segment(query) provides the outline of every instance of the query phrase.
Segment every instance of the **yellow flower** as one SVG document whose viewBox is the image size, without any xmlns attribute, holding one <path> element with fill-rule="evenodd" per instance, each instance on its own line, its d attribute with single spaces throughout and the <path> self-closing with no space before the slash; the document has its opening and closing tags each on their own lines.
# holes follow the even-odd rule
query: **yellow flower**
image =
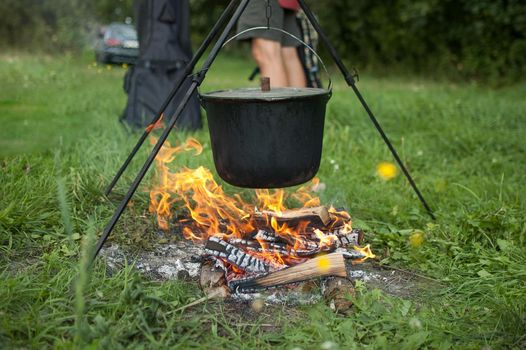
<svg viewBox="0 0 526 350">
<path fill-rule="evenodd" d="M 414 233 L 409 237 L 409 241 L 410 245 L 414 248 L 417 248 L 421 246 L 422 245 L 424 240 L 424 236 L 422 232 L 418 231 Z"/>
<path fill-rule="evenodd" d="M 330 262 L 328 257 L 327 256 L 323 256 L 319 258 L 318 263 L 318 270 L 323 273 L 328 271 L 330 268 Z"/>
<path fill-rule="evenodd" d="M 377 173 L 382 179 L 387 180 L 385 181 L 390 180 L 396 176 L 398 171 L 396 167 L 393 163 L 387 162 L 382 162 L 377 165 Z"/>
<path fill-rule="evenodd" d="M 264 301 L 260 298 L 257 298 L 252 301 L 251 306 L 252 310 L 259 313 L 260 312 L 262 311 L 265 305 Z"/>
</svg>

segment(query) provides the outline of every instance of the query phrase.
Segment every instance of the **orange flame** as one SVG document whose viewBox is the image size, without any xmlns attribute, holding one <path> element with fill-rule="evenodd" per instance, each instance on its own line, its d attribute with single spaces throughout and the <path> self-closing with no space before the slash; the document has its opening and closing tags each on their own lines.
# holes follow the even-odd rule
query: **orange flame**
<svg viewBox="0 0 526 350">
<path fill-rule="evenodd" d="M 258 189 L 255 190 L 258 201 L 261 208 L 265 208 L 271 211 L 275 211 L 278 215 L 282 215 L 282 212 L 286 209 L 284 206 L 284 201 L 285 193 L 283 189 L 274 190 L 274 194 L 268 189 Z"/>
<path fill-rule="evenodd" d="M 311 188 L 316 187 L 320 182 L 319 178 L 314 177 L 311 181 L 310 186 L 303 186 L 299 188 L 296 192 L 290 196 L 300 203 L 303 203 L 303 207 L 311 207 L 320 205 L 320 201 L 318 197 L 313 196 L 310 192 Z"/>
<path fill-rule="evenodd" d="M 337 237 L 333 234 L 327 234 L 318 229 L 315 229 L 314 232 L 319 240 L 320 244 L 320 248 L 326 247 L 327 246 L 331 246 L 337 239 Z"/>
<path fill-rule="evenodd" d="M 370 258 L 376 258 L 376 255 L 372 253 L 372 251 L 369 244 L 366 245 L 366 246 L 362 248 L 363 247 L 353 246 L 353 248 L 354 250 L 359 252 L 365 255 L 363 258 L 355 260 L 353 260 L 353 264 L 361 263 Z"/>
<path fill-rule="evenodd" d="M 287 208 L 285 202 L 290 201 L 297 201 L 304 207 L 316 206 L 320 203 L 319 198 L 310 194 L 309 190 L 312 184 L 303 186 L 290 195 L 282 189 L 273 190 L 261 189 L 254 191 L 258 208 L 243 200 L 239 194 L 228 196 L 215 180 L 209 170 L 201 166 L 195 169 L 182 167 L 176 172 L 172 172 L 168 166 L 179 153 L 193 151 L 194 155 L 200 154 L 204 148 L 196 139 L 188 138 L 185 142 L 173 147 L 167 141 L 156 157 L 156 167 L 158 174 L 156 182 L 150 192 L 150 202 L 149 211 L 155 214 L 160 228 L 168 231 L 171 223 L 177 221 L 177 215 L 186 218 L 179 221 L 184 238 L 196 241 L 203 241 L 212 236 L 220 236 L 227 239 L 234 238 L 244 238 L 255 231 L 255 213 L 270 212 L 276 215 L 267 215 L 264 219 L 273 232 L 283 238 L 292 250 L 311 249 L 313 242 L 309 237 L 316 237 L 318 248 L 333 246 L 337 239 L 336 235 L 326 233 L 318 229 L 313 230 L 309 221 L 302 221 L 292 227 L 284 223 L 280 224 L 274 216 L 280 216 Z M 269 248 L 269 243 L 256 237 L 264 252 L 250 251 L 255 256 L 260 257 L 277 266 L 305 260 L 290 253 L 285 256 L 281 252 Z M 352 230 L 349 213 L 343 211 L 339 211 L 331 207 L 329 211 L 334 220 L 330 225 L 330 229 L 337 226 L 340 233 L 347 233 Z M 319 179 L 313 179 L 313 184 L 319 183 Z M 157 141 L 152 139 L 152 144 Z"/>
<path fill-rule="evenodd" d="M 160 118 L 154 123 L 151 124 L 146 127 L 145 130 L 149 134 L 152 130 L 157 129 L 164 127 L 163 121 L 164 117 L 164 114 L 161 114 Z"/>
</svg>

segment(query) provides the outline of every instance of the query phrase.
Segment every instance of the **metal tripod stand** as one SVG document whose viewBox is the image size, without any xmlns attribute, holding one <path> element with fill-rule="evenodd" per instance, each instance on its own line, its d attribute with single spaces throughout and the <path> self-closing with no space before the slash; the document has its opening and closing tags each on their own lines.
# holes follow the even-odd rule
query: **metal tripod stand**
<svg viewBox="0 0 526 350">
<path fill-rule="evenodd" d="M 191 83 L 184 93 L 183 97 L 173 116 L 169 120 L 165 128 L 141 169 L 132 183 L 128 191 L 111 218 L 98 241 L 91 259 L 91 263 L 94 261 L 138 187 L 183 111 L 191 96 L 205 79 L 206 74 L 226 41 L 228 34 L 233 28 L 249 2 L 259 0 L 231 0 L 229 4 L 211 30 L 186 67 L 184 77 L 178 81 L 150 125 L 155 125 L 161 118 L 166 108 L 175 95 L 179 93 L 185 79 L 191 79 Z M 298 0 L 300 5 L 342 74 L 347 84 L 353 91 L 364 108 L 372 122 L 389 149 L 417 196 L 431 218 L 435 219 L 434 215 L 398 154 L 356 86 L 355 78 L 347 69 L 324 33 L 312 12 L 307 5 L 304 0 Z M 105 193 L 109 194 L 153 128 L 148 127 L 143 134 L 111 182 Z M 196 74 L 192 74 L 196 64 L 210 45 L 213 39 L 225 24 L 224 28 L 201 68 Z"/>
</svg>

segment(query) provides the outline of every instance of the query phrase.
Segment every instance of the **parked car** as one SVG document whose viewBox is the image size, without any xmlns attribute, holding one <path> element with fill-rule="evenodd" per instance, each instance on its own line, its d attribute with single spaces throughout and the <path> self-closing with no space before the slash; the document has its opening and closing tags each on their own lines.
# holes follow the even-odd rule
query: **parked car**
<svg viewBox="0 0 526 350">
<path fill-rule="evenodd" d="M 139 56 L 139 45 L 135 28 L 131 25 L 122 23 L 113 23 L 101 29 L 99 33 L 99 38 L 95 46 L 95 55 L 97 63 L 119 63 L 134 64 Z"/>
</svg>

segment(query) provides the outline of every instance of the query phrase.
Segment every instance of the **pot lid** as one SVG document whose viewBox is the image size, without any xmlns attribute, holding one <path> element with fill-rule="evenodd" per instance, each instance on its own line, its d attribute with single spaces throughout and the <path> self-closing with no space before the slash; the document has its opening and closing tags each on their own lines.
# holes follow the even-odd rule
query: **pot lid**
<svg viewBox="0 0 526 350">
<path fill-rule="evenodd" d="M 329 90 L 320 88 L 303 88 L 281 87 L 279 88 L 273 88 L 269 91 L 263 91 L 259 88 L 246 88 L 238 89 L 220 90 L 202 94 L 200 95 L 206 100 L 212 99 L 215 100 L 221 100 L 225 99 L 232 100 L 239 100 L 243 101 L 248 100 L 274 101 L 311 97 L 330 94 Z"/>
</svg>

